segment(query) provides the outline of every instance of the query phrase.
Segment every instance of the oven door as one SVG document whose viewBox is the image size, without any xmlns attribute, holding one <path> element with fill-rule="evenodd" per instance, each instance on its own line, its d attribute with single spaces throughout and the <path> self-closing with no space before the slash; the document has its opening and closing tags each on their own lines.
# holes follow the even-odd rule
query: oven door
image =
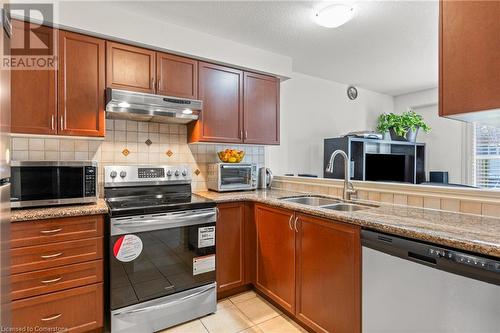
<svg viewBox="0 0 500 333">
<path fill-rule="evenodd" d="M 142 303 L 146 304 L 155 299 L 165 298 L 165 296 L 210 284 L 215 282 L 215 232 L 216 212 L 214 208 L 174 212 L 129 217 L 111 218 L 110 265 L 110 306 L 112 311 L 127 308 Z"/>
<path fill-rule="evenodd" d="M 248 189 L 252 189 L 256 188 L 256 179 L 255 175 L 256 171 L 254 166 L 249 164 L 220 164 L 219 169 L 219 190 L 222 191 L 243 190 Z"/>
</svg>

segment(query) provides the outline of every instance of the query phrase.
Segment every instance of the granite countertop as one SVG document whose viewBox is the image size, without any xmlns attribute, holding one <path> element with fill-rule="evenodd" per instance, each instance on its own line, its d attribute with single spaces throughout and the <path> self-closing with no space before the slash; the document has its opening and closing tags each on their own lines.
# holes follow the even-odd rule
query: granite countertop
<svg viewBox="0 0 500 333">
<path fill-rule="evenodd" d="M 98 199 L 97 203 L 93 204 L 67 205 L 51 207 L 44 207 L 40 208 L 36 207 L 32 208 L 12 209 L 11 214 L 11 222 L 15 222 L 56 218 L 91 215 L 104 214 L 108 214 L 108 208 L 104 199 Z"/>
<path fill-rule="evenodd" d="M 277 199 L 281 197 L 305 195 L 302 193 L 272 189 L 242 192 L 220 193 L 208 191 L 195 193 L 220 203 L 242 201 L 250 201 L 267 204 L 277 207 L 288 209 L 320 217 L 353 224 L 387 233 L 447 246 L 496 257 L 500 257 L 500 219 L 475 215 L 397 205 L 374 203 L 380 207 L 351 212 L 334 211 L 322 208 L 287 202 Z"/>
</svg>

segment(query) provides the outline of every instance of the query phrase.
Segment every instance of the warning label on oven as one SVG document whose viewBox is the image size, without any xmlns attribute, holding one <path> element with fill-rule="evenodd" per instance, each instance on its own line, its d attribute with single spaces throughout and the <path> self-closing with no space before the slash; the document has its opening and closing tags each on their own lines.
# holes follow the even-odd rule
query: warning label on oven
<svg viewBox="0 0 500 333">
<path fill-rule="evenodd" d="M 215 226 L 210 226 L 212 227 L 202 227 L 198 228 L 198 248 L 213 246 L 215 245 Z"/>
<path fill-rule="evenodd" d="M 113 249 L 113 253 L 116 259 L 122 262 L 128 262 L 132 261 L 138 257 L 141 253 L 143 248 L 143 244 L 140 238 L 135 235 L 130 234 L 119 237 L 114 244 Z"/>
<path fill-rule="evenodd" d="M 197 257 L 193 258 L 193 275 L 196 275 L 208 272 L 214 271 L 215 269 L 215 255 L 209 255 L 205 256 Z"/>
</svg>

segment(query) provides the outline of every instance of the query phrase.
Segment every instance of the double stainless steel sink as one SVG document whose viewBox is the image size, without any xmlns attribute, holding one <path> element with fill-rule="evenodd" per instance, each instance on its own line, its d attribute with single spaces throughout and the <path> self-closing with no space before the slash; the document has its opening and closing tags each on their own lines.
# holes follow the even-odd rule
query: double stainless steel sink
<svg viewBox="0 0 500 333">
<path fill-rule="evenodd" d="M 317 207 L 338 211 L 352 212 L 355 211 L 368 209 L 376 207 L 376 206 L 346 202 L 339 199 L 336 199 L 318 196 L 298 196 L 294 197 L 283 197 L 278 199 L 288 202 Z"/>
</svg>

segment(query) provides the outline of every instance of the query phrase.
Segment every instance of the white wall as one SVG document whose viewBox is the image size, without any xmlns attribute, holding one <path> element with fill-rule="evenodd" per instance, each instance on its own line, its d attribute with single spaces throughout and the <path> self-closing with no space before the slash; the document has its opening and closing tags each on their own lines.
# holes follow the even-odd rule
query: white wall
<svg viewBox="0 0 500 333">
<path fill-rule="evenodd" d="M 174 52 L 238 66 L 287 77 L 291 71 L 292 61 L 290 57 L 274 53 L 194 30 L 167 23 L 124 10 L 119 1 L 111 2 L 85 1 L 61 1 L 47 0 L 42 2 L 54 2 L 54 23 L 120 39 L 135 41 Z M 20 2 L 34 2 L 29 0 L 20 0 Z"/>
<path fill-rule="evenodd" d="M 342 84 L 298 73 L 292 73 L 291 79 L 281 84 L 281 145 L 277 147 L 267 147 L 266 152 L 266 164 L 277 174 L 281 175 L 285 173 L 312 173 L 321 177 L 323 173 L 323 139 L 342 135 L 355 130 L 375 129 L 377 116 L 383 112 L 393 112 L 393 97 L 361 89 L 359 91 L 359 97 L 353 101 L 349 100 L 346 93 L 347 86 Z"/>
<path fill-rule="evenodd" d="M 432 128 L 431 132 L 427 134 L 421 131 L 418 136 L 417 141 L 426 143 L 426 164 L 427 178 L 429 171 L 448 171 L 450 183 L 465 183 L 466 171 L 465 165 L 467 158 L 464 153 L 464 142 L 466 138 L 465 123 L 458 121 L 439 117 L 438 112 L 438 88 L 397 96 L 394 99 L 394 109 L 395 113 L 401 113 L 405 111 L 410 107 L 423 116 L 427 124 Z"/>
</svg>

